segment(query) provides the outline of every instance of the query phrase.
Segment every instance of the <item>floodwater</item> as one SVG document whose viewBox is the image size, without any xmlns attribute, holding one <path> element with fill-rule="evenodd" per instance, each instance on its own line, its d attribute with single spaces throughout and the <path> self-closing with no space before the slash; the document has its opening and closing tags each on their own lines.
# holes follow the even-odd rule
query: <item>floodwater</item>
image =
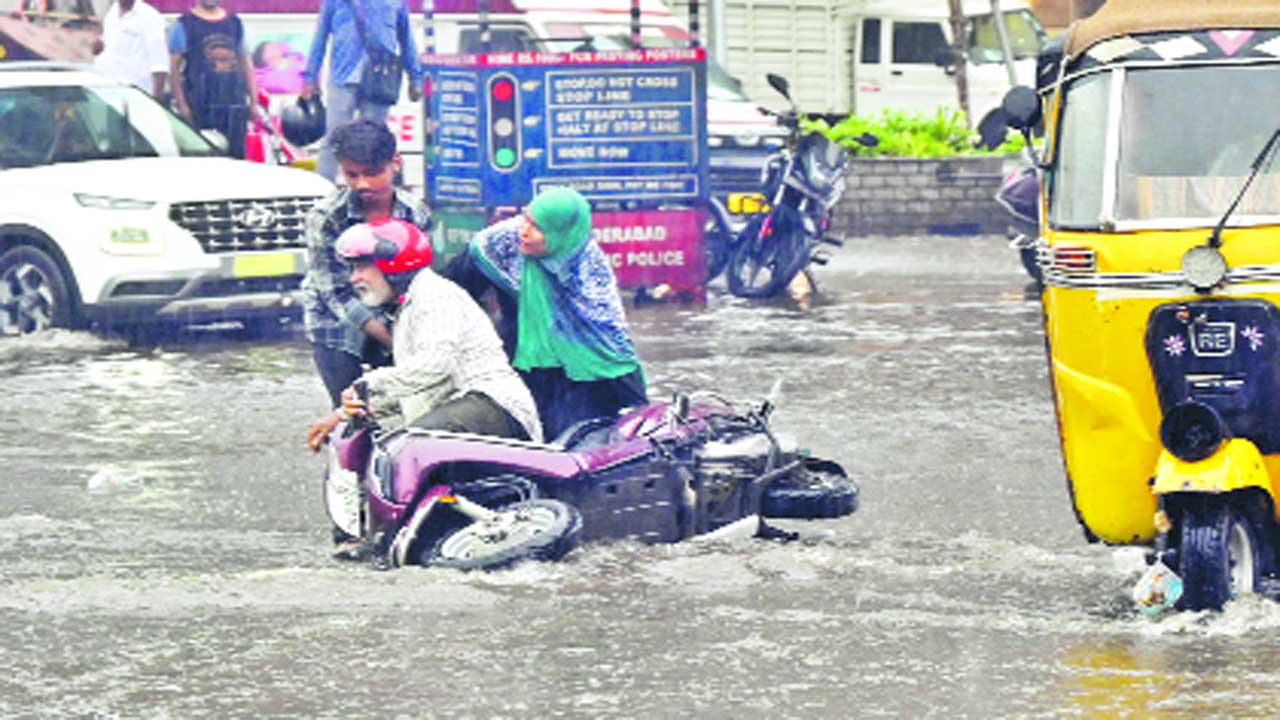
<svg viewBox="0 0 1280 720">
<path fill-rule="evenodd" d="M 0 451 L 0 717 L 393 717 L 890 718 L 1264 717 L 1280 705 L 1280 605 L 1264 600 L 1238 600 L 1220 614 L 1184 614 L 1153 622 L 1135 612 L 1126 596 L 1141 567 L 1141 552 L 1086 544 L 1069 507 L 1047 387 L 1038 304 L 1024 294 L 1025 276 L 1001 238 L 872 238 L 851 243 L 817 273 L 825 295 L 813 309 L 745 302 L 714 292 L 707 310 L 647 306 L 631 313 L 655 397 L 681 389 L 712 388 L 737 399 L 761 398 L 781 379 L 776 427 L 820 455 L 838 460 L 862 483 L 862 508 L 847 519 L 794 524 L 801 541 L 649 546 L 628 543 L 582 547 L 562 562 L 481 575 L 411 568 L 388 572 L 332 561 L 319 483 L 323 463 L 304 448 L 305 428 L 324 411 L 323 392 L 299 334 L 258 342 L 210 333 L 143 350 L 77 332 L 0 342 L 4 439 Z"/>
</svg>

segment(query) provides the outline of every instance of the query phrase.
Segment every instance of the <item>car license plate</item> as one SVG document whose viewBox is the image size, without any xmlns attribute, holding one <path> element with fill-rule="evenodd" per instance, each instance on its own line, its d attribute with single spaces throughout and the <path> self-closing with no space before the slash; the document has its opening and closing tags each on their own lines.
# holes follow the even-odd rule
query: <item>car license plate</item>
<svg viewBox="0 0 1280 720">
<path fill-rule="evenodd" d="M 294 253 L 267 253 L 263 254 L 246 255 L 235 257 L 233 264 L 233 275 L 237 278 L 267 277 L 294 274 L 296 270 L 296 259 Z"/>
<path fill-rule="evenodd" d="M 769 209 L 763 194 L 757 193 L 730 193 L 727 200 L 727 209 L 733 214 L 755 214 L 767 212 Z"/>
</svg>

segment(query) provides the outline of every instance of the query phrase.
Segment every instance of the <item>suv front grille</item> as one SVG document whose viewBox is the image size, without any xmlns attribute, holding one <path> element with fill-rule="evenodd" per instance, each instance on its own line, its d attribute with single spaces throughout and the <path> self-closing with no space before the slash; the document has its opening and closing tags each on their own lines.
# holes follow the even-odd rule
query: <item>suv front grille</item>
<svg viewBox="0 0 1280 720">
<path fill-rule="evenodd" d="M 177 203 L 171 206 L 170 219 L 194 235 L 206 253 L 214 254 L 305 247 L 305 217 L 319 198 L 313 197 L 284 197 L 259 199 Z"/>
</svg>

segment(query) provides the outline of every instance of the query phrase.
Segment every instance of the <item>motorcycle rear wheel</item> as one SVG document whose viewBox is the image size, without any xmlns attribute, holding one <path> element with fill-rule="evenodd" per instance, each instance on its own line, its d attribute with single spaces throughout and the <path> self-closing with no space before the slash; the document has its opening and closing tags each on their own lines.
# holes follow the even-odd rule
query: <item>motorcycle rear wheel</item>
<svg viewBox="0 0 1280 720">
<path fill-rule="evenodd" d="M 556 561 L 575 547 L 582 529 L 581 513 L 571 505 L 552 499 L 534 499 L 507 505 L 494 510 L 503 516 L 504 523 L 499 530 L 480 522 L 472 522 L 444 536 L 422 558 L 422 565 L 468 570 L 491 570 L 507 567 L 523 560 Z"/>
<path fill-rule="evenodd" d="M 1256 591 L 1261 566 L 1257 533 L 1248 517 L 1227 502 L 1214 499 L 1200 507 L 1190 508 L 1183 514 L 1179 555 L 1180 573 L 1184 588 L 1178 607 L 1188 610 L 1221 610 L 1226 602 L 1238 596 Z"/>
</svg>

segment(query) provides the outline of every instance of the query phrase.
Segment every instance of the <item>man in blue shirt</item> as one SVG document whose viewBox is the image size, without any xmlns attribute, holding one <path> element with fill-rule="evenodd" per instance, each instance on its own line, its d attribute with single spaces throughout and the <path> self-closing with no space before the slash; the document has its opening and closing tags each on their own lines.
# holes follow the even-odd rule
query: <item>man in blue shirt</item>
<svg viewBox="0 0 1280 720">
<path fill-rule="evenodd" d="M 326 101 L 327 127 L 331 131 L 356 119 L 367 119 L 385 123 L 390 106 L 357 98 L 357 88 L 368 57 L 360 28 L 363 23 L 365 36 L 384 50 L 398 54 L 409 79 L 409 99 L 416 102 L 420 98 L 423 76 L 416 46 L 411 34 L 408 10 L 403 0 L 323 0 L 304 78 L 305 83 L 301 96 L 309 100 L 318 90 L 317 82 L 330 36 L 333 41 L 329 66 Z M 337 162 L 326 137 L 318 162 L 318 171 L 332 181 L 337 174 Z M 356 17 L 357 11 L 361 16 L 358 24 Z"/>
</svg>

